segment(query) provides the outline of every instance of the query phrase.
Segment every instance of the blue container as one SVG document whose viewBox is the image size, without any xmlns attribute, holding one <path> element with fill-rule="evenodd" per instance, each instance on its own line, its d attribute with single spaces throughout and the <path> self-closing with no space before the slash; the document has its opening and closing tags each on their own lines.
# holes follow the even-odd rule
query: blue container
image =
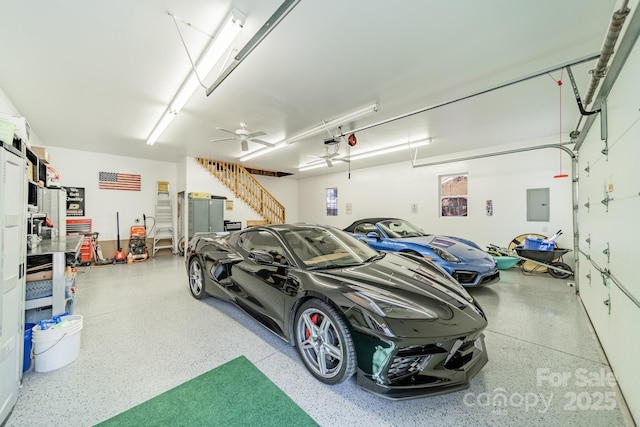
<svg viewBox="0 0 640 427">
<path fill-rule="evenodd" d="M 530 237 L 526 237 L 524 243 L 524 250 L 531 250 L 550 251 L 554 250 L 555 246 L 555 242 L 547 242 L 540 238 Z"/>
<path fill-rule="evenodd" d="M 32 328 L 36 325 L 33 323 L 26 323 L 24 329 L 24 344 L 23 367 L 23 373 L 30 369 L 31 363 L 32 334 Z"/>
</svg>

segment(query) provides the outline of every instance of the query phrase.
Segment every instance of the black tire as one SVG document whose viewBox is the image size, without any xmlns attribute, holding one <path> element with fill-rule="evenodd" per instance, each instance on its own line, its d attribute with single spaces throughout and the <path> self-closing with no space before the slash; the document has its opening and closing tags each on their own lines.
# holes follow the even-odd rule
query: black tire
<svg viewBox="0 0 640 427">
<path fill-rule="evenodd" d="M 562 279 L 570 277 L 573 275 L 573 271 L 571 267 L 568 265 L 564 263 L 560 262 L 554 262 L 548 265 L 559 268 L 567 271 L 571 271 L 572 273 L 570 274 L 555 270 L 551 268 L 547 268 L 547 270 L 552 277 L 558 278 Z"/>
<path fill-rule="evenodd" d="M 295 320 L 294 339 L 297 350 L 306 367 L 313 376 L 323 383 L 331 385 L 338 384 L 348 379 L 356 372 L 356 352 L 351 333 L 346 323 L 335 309 L 323 301 L 316 299 L 311 299 L 302 304 L 296 314 Z"/>
<path fill-rule="evenodd" d="M 205 288 L 204 271 L 200 262 L 198 258 L 194 258 L 190 261 L 189 268 L 189 286 L 192 296 L 197 299 L 202 299 L 206 294 Z"/>
</svg>

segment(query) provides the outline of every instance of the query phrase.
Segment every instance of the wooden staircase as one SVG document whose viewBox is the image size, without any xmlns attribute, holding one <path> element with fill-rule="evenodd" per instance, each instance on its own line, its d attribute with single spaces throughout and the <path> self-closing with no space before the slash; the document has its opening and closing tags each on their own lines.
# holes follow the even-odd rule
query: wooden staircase
<svg viewBox="0 0 640 427">
<path fill-rule="evenodd" d="M 236 196 L 245 202 L 260 215 L 264 218 L 266 224 L 277 224 L 285 222 L 285 208 L 241 165 L 219 161 L 200 158 L 196 158 L 197 162 L 232 190 Z"/>
</svg>

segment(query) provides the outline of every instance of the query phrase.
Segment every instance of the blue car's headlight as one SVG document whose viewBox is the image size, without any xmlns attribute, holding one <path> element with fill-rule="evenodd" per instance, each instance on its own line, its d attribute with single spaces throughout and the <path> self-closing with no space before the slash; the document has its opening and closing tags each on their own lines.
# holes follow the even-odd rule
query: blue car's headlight
<svg viewBox="0 0 640 427">
<path fill-rule="evenodd" d="M 373 295 L 368 293 L 366 295 L 362 292 L 356 291 L 343 294 L 349 299 L 360 306 L 365 308 L 383 317 L 434 320 L 439 318 L 438 314 L 434 311 L 424 307 L 419 306 L 407 300 L 377 294 Z"/>
<path fill-rule="evenodd" d="M 432 247 L 434 253 L 444 260 L 450 262 L 459 263 L 460 261 L 459 259 L 450 253 L 440 248 L 436 247 Z"/>
</svg>

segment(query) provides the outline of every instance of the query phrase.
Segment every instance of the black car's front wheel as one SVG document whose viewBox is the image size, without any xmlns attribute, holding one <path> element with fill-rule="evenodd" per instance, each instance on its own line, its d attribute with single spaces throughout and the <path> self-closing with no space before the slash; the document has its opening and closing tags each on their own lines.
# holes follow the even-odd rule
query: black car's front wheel
<svg viewBox="0 0 640 427">
<path fill-rule="evenodd" d="M 349 378 L 355 373 L 356 365 L 356 359 L 355 348 L 351 334 L 344 320 L 335 309 L 323 301 L 316 299 L 312 299 L 307 301 L 301 306 L 296 314 L 295 323 L 295 345 L 307 369 L 320 381 L 327 384 L 338 384 Z"/>
<path fill-rule="evenodd" d="M 204 272 L 200 262 L 197 258 L 193 258 L 189 265 L 189 282 L 190 290 L 192 294 L 195 298 L 200 299 L 204 297 L 205 293 Z"/>
</svg>

